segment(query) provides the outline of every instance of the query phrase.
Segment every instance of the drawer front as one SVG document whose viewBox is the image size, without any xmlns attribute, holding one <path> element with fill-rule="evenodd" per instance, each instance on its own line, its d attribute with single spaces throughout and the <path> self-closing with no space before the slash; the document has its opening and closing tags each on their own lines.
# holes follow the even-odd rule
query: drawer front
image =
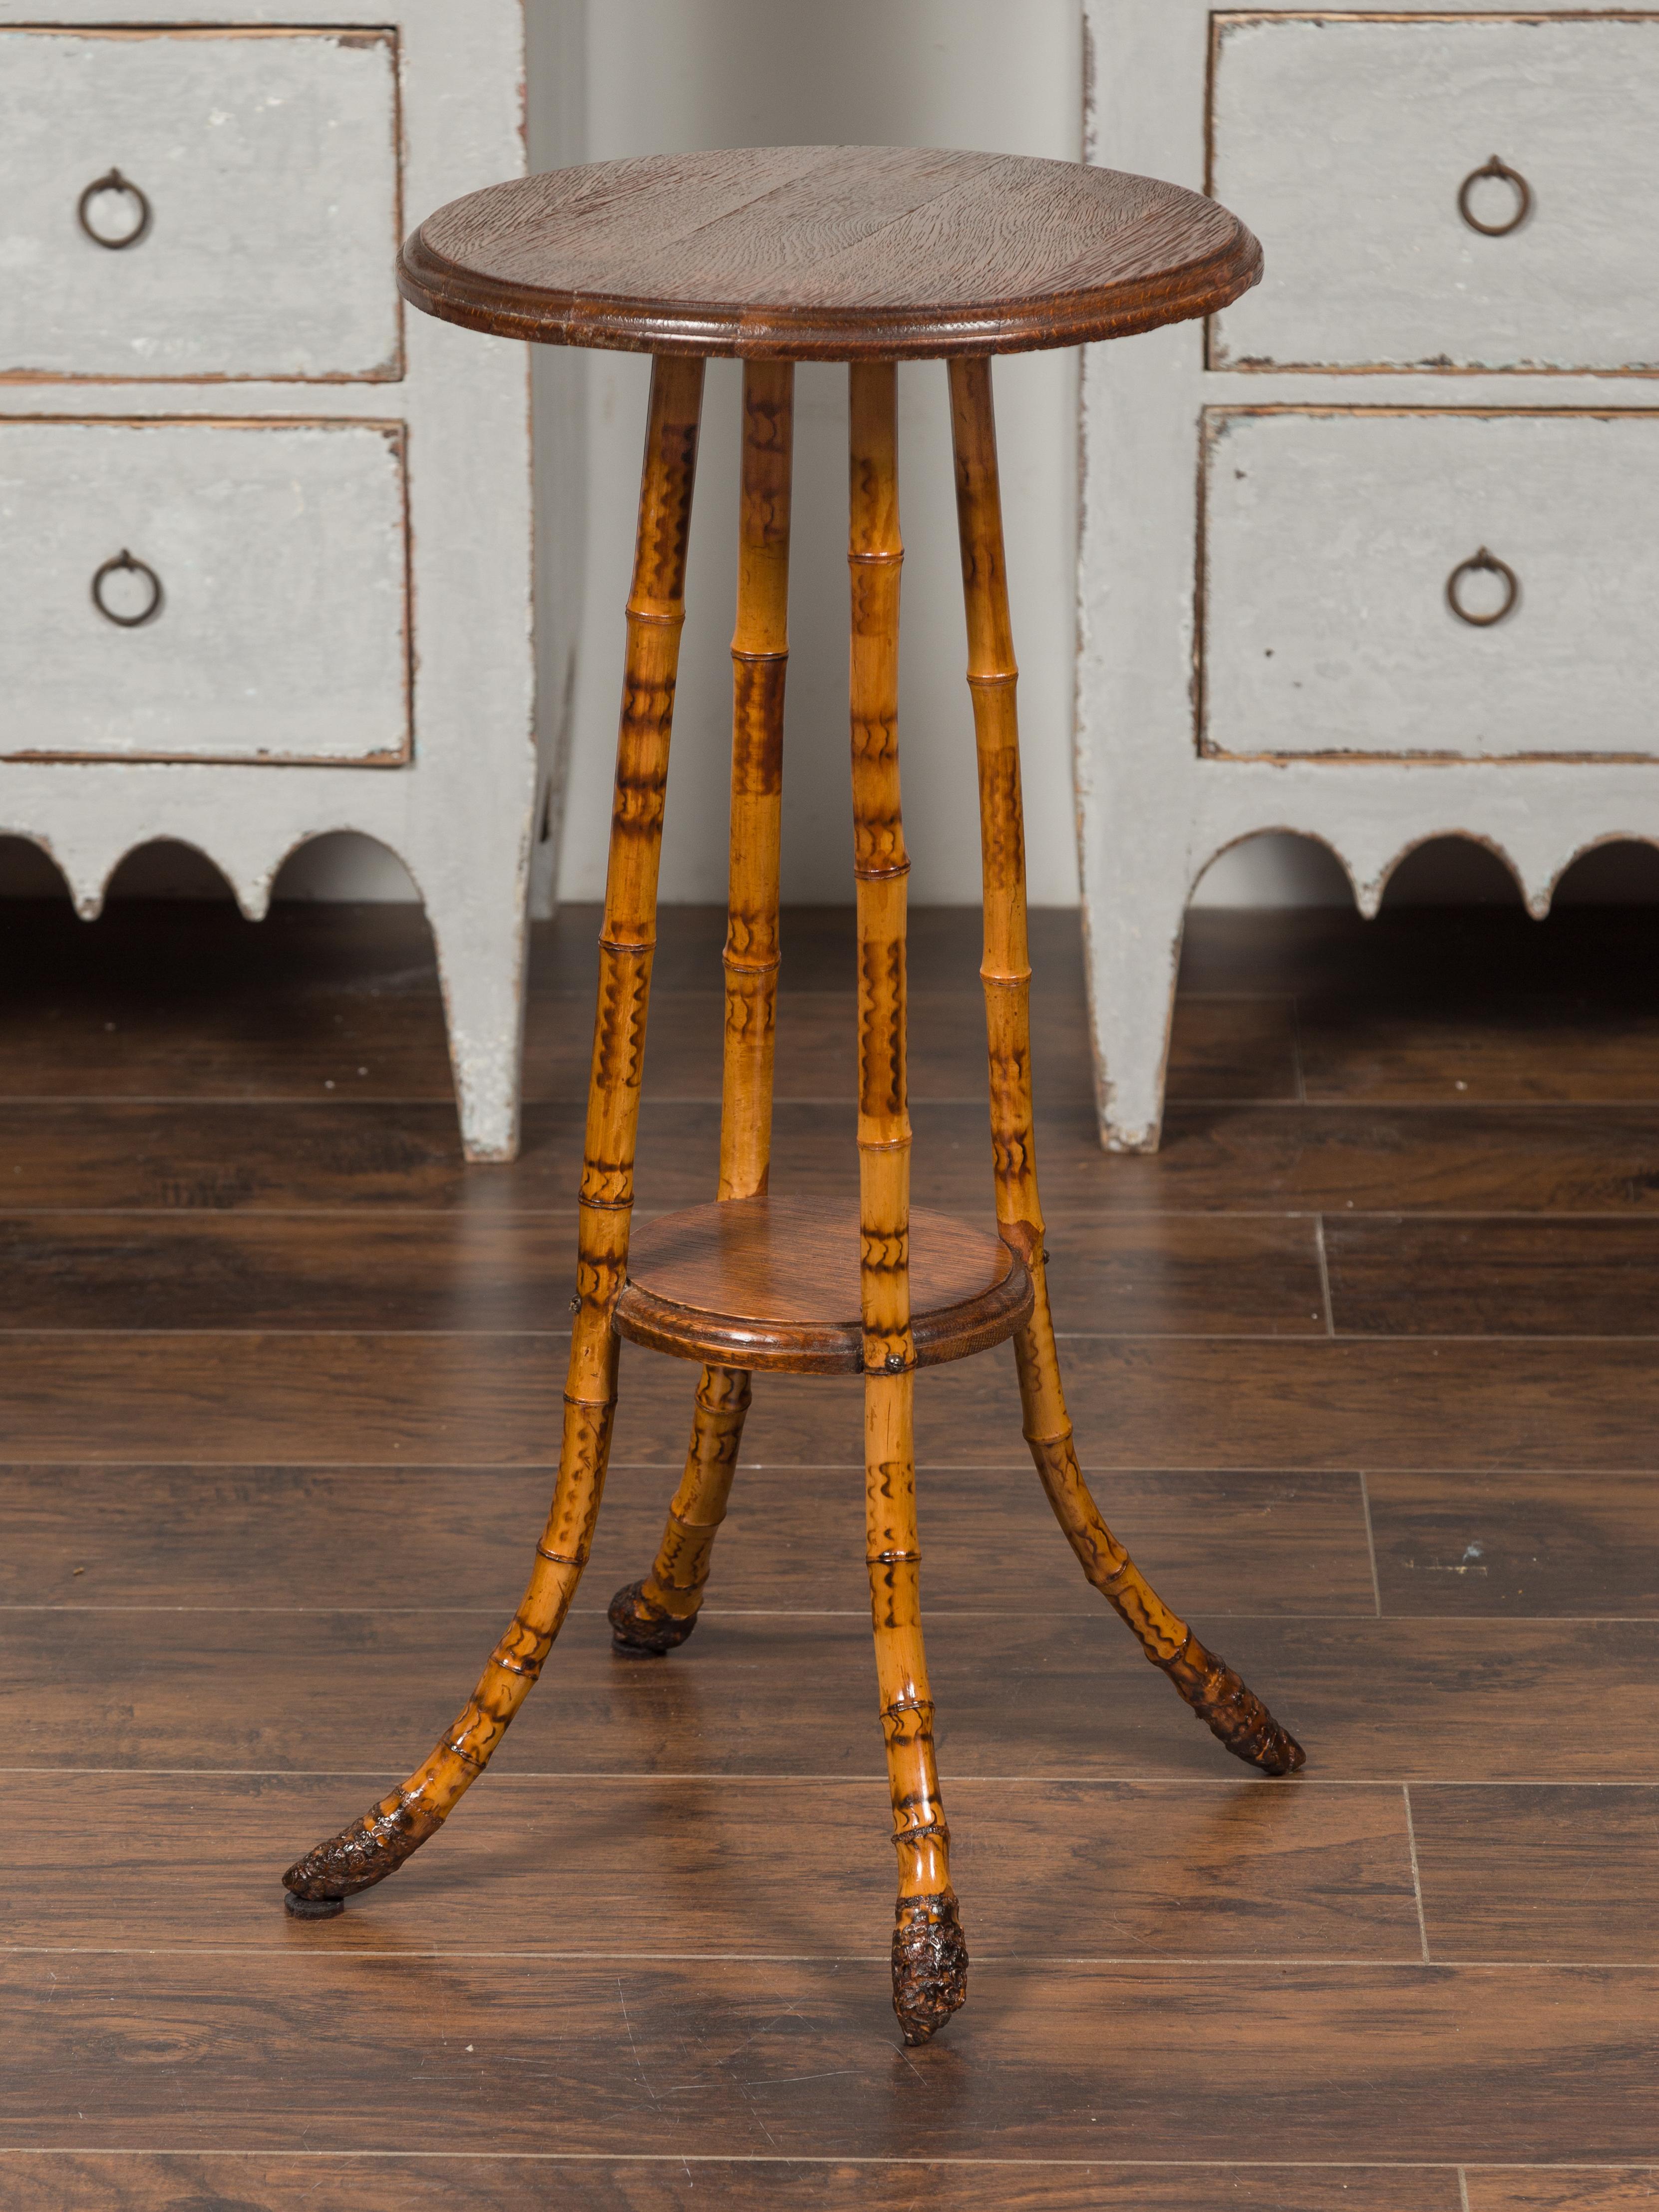
<svg viewBox="0 0 1659 2212">
<path fill-rule="evenodd" d="M 1265 244 L 1262 286 L 1212 319 L 1209 364 L 1215 368 L 1460 369 L 1654 374 L 1659 353 L 1659 12 L 1632 16 L 1218 16 L 1214 21 L 1210 114 L 1211 190 L 1252 225 Z M 1462 188 L 1495 157 L 1525 185 L 1488 176 L 1469 184 L 1465 204 L 1474 222 L 1504 230 L 1486 235 L 1459 211 Z"/>
<path fill-rule="evenodd" d="M 392 269 L 398 237 L 396 38 L 389 31 L 71 31 L 0 30 L 0 374 L 110 379 L 383 379 L 400 374 L 400 319 Z M 133 189 L 86 193 L 113 172 Z M 115 245 L 136 228 L 148 203 L 143 234 Z"/>
<path fill-rule="evenodd" d="M 402 427 L 396 424 L 70 422 L 12 419 L 0 425 L 0 757 L 389 763 L 407 758 L 410 747 L 407 547 Z"/>
<path fill-rule="evenodd" d="M 1200 748 L 1231 757 L 1659 757 L 1659 410 L 1614 413 L 1283 409 L 1207 410 L 1205 421 L 1200 608 Z"/>
</svg>

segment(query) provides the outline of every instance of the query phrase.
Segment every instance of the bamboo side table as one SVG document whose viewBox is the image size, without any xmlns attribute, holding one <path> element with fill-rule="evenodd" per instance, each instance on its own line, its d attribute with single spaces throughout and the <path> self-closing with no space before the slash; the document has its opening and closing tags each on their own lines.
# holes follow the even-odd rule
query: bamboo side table
<svg viewBox="0 0 1659 2212">
<path fill-rule="evenodd" d="M 892 1951 L 895 2008 L 908 2043 L 925 2042 L 963 2001 L 967 1963 L 935 1764 L 920 1607 L 912 1422 L 915 1370 L 1014 1340 L 1025 1433 L 1042 1483 L 1085 1573 L 1227 1749 L 1270 1775 L 1298 1769 L 1304 1754 L 1239 1679 L 1156 1595 L 1103 1520 L 1079 1471 L 1055 1355 L 1034 1158 L 1023 819 L 989 356 L 1133 333 L 1220 307 L 1256 282 L 1261 257 L 1251 234 L 1217 204 L 1153 180 L 1069 164 L 953 152 L 819 147 L 752 150 L 596 165 L 499 185 L 442 208 L 404 246 L 399 282 L 414 305 L 468 328 L 547 343 L 648 350 L 654 356 L 633 578 L 581 1194 L 577 1294 L 555 1498 L 524 1601 L 461 1717 L 407 1783 L 283 1875 L 291 1911 L 323 1915 L 391 1873 L 436 1829 L 482 1771 L 549 1656 L 589 1554 L 606 1468 L 622 1336 L 701 1364 L 689 1455 L 654 1565 L 610 1607 L 619 1650 L 665 1654 L 694 1630 L 757 1370 L 863 1375 L 866 1407 L 867 1562 L 899 1881 Z M 994 1233 L 910 1208 L 906 1068 L 906 874 L 896 736 L 899 534 L 895 403 L 899 359 L 948 359 L 981 813 Z M 798 358 L 850 362 L 851 732 L 859 978 L 860 1210 L 769 1194 L 793 376 Z M 629 1231 L 660 844 L 704 362 L 742 356 L 744 408 L 720 1164 L 717 1200 Z"/>
</svg>

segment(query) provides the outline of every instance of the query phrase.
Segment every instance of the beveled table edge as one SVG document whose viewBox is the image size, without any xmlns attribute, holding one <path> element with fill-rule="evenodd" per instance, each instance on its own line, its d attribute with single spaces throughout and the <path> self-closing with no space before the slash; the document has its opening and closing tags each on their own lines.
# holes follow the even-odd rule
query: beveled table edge
<svg viewBox="0 0 1659 2212">
<path fill-rule="evenodd" d="M 919 316 L 910 308 L 763 313 L 717 303 L 677 305 L 590 293 L 551 291 L 476 276 L 428 246 L 421 226 L 405 241 L 396 269 L 398 290 L 406 301 L 441 319 L 484 333 L 539 343 L 664 355 L 795 360 L 930 359 L 1048 349 L 1130 335 L 1211 313 L 1236 300 L 1261 280 L 1263 251 L 1252 233 L 1234 216 L 1232 236 L 1216 253 L 1145 277 L 1025 303 L 1013 302 L 939 309 Z"/>
</svg>

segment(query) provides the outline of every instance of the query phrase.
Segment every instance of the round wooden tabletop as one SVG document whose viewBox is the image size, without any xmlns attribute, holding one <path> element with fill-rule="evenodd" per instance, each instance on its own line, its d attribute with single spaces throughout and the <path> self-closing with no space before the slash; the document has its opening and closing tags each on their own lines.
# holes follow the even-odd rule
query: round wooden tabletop
<svg viewBox="0 0 1659 2212">
<path fill-rule="evenodd" d="M 438 210 L 405 242 L 398 273 L 404 297 L 434 315 L 473 329 L 544 343 L 670 354 L 816 359 L 931 357 L 1028 350 L 1126 335 L 1221 308 L 1259 280 L 1261 250 L 1247 228 L 1215 201 L 1158 180 L 1075 163 L 952 150 L 810 146 L 658 156 L 559 170 L 482 190 Z"/>
</svg>

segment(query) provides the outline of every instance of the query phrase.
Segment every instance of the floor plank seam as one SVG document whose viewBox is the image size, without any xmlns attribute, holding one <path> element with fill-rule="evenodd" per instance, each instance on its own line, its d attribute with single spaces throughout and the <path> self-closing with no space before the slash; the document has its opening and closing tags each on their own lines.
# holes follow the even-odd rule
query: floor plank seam
<svg viewBox="0 0 1659 2212">
<path fill-rule="evenodd" d="M 1325 1231 L 1324 1217 L 1322 1212 L 1315 1216 L 1315 1245 L 1324 1321 L 1324 1334 L 1334 1338 L 1337 1333 L 1332 1293 Z"/>
<path fill-rule="evenodd" d="M 1376 1618 L 1383 1618 L 1373 1519 L 1365 1472 L 1362 1468 L 1358 1473 L 1358 1481 L 1367 1545 Z M 1401 1618 L 1420 1618 L 1425 1616 L 1401 1615 Z"/>
<path fill-rule="evenodd" d="M 1418 1850 L 1411 1801 L 1409 1784 L 1402 1784 L 1401 1790 L 1414 1899 L 1424 1965 L 1431 1963 L 1431 1957 Z"/>
</svg>

